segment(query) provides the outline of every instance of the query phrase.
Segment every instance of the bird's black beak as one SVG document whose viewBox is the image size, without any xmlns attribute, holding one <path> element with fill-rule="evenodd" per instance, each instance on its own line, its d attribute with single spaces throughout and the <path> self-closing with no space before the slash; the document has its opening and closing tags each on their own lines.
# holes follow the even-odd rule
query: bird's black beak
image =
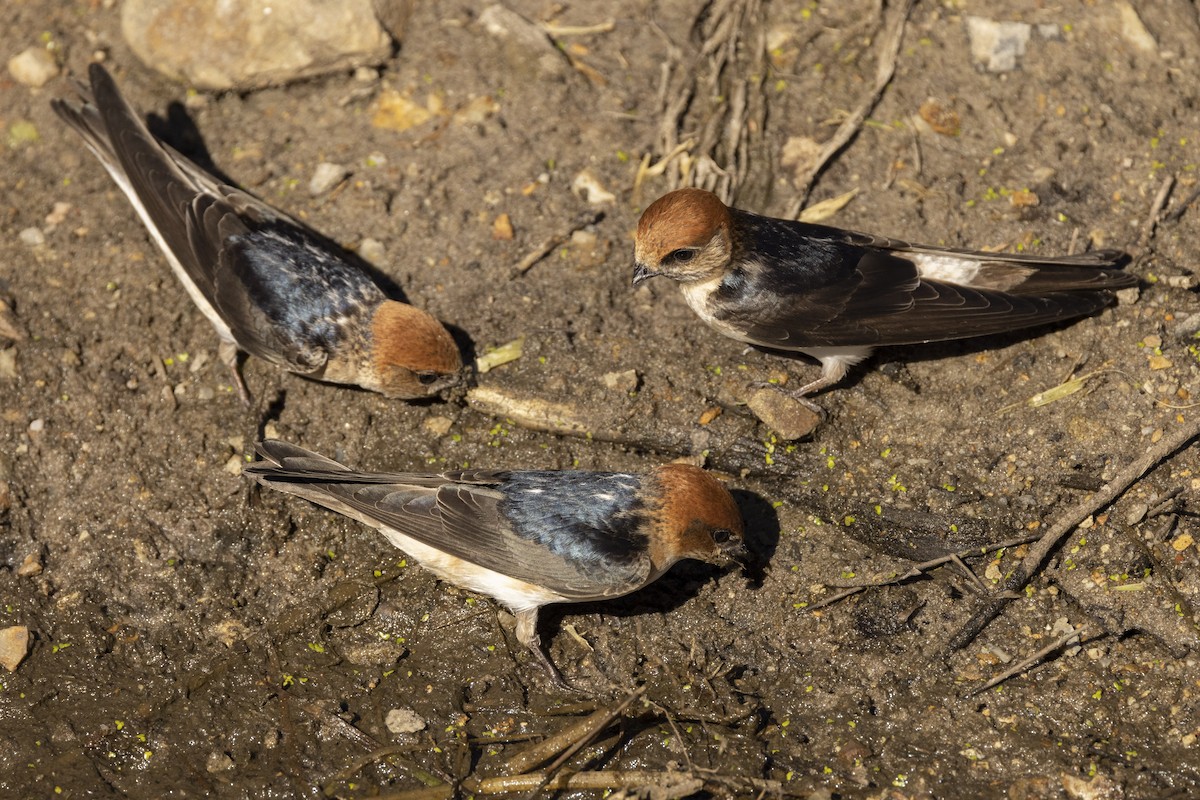
<svg viewBox="0 0 1200 800">
<path fill-rule="evenodd" d="M 652 270 L 641 262 L 635 262 L 634 267 L 632 285 L 635 287 L 644 281 L 661 274 Z"/>
<path fill-rule="evenodd" d="M 720 566 L 729 566 L 736 564 L 744 569 L 747 566 L 750 558 L 750 553 L 743 541 L 736 541 L 727 543 L 721 546 L 718 552 L 718 556 L 721 562 Z"/>
</svg>

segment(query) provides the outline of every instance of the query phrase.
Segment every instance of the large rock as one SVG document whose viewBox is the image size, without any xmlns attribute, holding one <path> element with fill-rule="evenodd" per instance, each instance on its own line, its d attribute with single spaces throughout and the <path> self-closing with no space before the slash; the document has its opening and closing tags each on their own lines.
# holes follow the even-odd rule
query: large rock
<svg viewBox="0 0 1200 800">
<path fill-rule="evenodd" d="M 131 48 L 149 67 L 196 88 L 213 90 L 250 89 L 280 84 L 325 73 L 382 63 L 392 54 L 392 36 L 401 36 L 414 0 L 220 0 L 125 0 L 122 9 L 122 31 Z"/>
</svg>

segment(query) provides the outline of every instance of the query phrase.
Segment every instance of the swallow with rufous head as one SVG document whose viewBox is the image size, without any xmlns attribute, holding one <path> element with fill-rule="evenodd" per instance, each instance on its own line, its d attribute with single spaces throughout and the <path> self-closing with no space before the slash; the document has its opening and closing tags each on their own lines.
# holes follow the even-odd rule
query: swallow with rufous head
<svg viewBox="0 0 1200 800">
<path fill-rule="evenodd" d="M 80 103 L 52 100 L 53 110 L 82 138 L 129 200 L 190 297 L 219 334 L 221 359 L 230 369 L 240 397 L 248 405 L 250 397 L 237 364 L 242 351 L 301 375 L 334 383 L 355 385 L 398 399 L 430 397 L 460 382 L 462 367 L 460 351 L 446 328 L 426 311 L 388 298 L 370 275 L 338 253 L 304 225 L 248 193 L 219 180 L 155 137 L 121 94 L 114 80 L 101 65 L 89 67 L 90 88 L 79 85 Z"/>
<path fill-rule="evenodd" d="M 919 245 L 821 225 L 765 217 L 725 205 L 715 194 L 698 189 L 681 189 L 666 194 L 647 207 L 639 221 L 635 243 L 634 285 L 660 274 L 678 282 L 688 304 L 706 325 L 729 337 L 769 350 L 800 352 L 821 362 L 822 376 L 792 393 L 815 409 L 805 396 L 840 383 L 850 367 L 867 358 L 875 347 L 944 341 L 1003 333 L 1093 314 L 1112 302 L 1114 290 L 1137 285 L 1136 277 L 1120 270 L 1129 256 L 1113 249 L 1061 257 L 985 252 Z"/>
<path fill-rule="evenodd" d="M 574 471 L 499 471 L 478 469 L 443 473 L 375 473 L 354 471 L 317 453 L 274 439 L 257 444 L 260 460 L 246 467 L 243 473 L 266 486 L 310 500 L 377 529 L 394 545 L 443 580 L 496 599 L 516 614 L 516 638 L 532 651 L 557 685 L 563 682 L 541 647 L 537 627 L 538 609 L 547 604 L 597 601 L 627 595 L 653 582 L 681 559 L 695 559 L 722 566 L 745 560 L 744 527 L 739 508 L 722 482 L 696 466 L 670 463 L 645 474 Z"/>
</svg>

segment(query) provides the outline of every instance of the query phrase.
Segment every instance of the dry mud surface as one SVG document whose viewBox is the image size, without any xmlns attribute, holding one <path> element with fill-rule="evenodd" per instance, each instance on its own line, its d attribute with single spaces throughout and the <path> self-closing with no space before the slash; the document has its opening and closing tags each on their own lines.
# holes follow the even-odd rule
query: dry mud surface
<svg viewBox="0 0 1200 800">
<path fill-rule="evenodd" d="M 806 381 L 814 368 L 744 349 L 702 328 L 666 280 L 631 289 L 631 234 L 641 208 L 670 187 L 678 166 L 633 188 L 638 162 L 690 137 L 735 177 L 738 205 L 780 215 L 797 192 L 784 145 L 795 136 L 824 141 L 869 92 L 888 21 L 872 3 L 766 2 L 743 27 L 743 42 L 714 81 L 701 42 L 713 29 L 690 2 L 512 3 L 526 18 L 582 26 L 613 20 L 612 30 L 561 36 L 560 65 L 490 35 L 472 3 L 424 3 L 378 82 L 339 75 L 254 93 L 187 97 L 186 90 L 142 66 L 123 43 L 111 3 L 8 0 L 0 33 L 5 58 L 49 36 L 75 76 L 99 50 L 135 105 L 171 120 L 159 128 L 187 153 L 206 152 L 224 174 L 350 247 L 375 238 L 379 266 L 412 300 L 457 328 L 472 354 L 525 336 L 524 356 L 477 379 L 505 396 L 567 403 L 626 442 L 540 433 L 464 402 L 407 405 L 246 364 L 255 408 L 241 407 L 216 356 L 216 336 L 177 284 L 122 195 L 47 106 L 70 89 L 62 76 L 38 91 L 0 77 L 0 122 L 7 138 L 0 181 L 0 291 L 23 338 L 0 342 L 0 627 L 29 626 L 32 650 L 16 672 L 0 672 L 0 796 L 137 797 L 449 796 L 439 784 L 508 773 L 508 756 L 641 685 L 644 697 L 569 763 L 572 769 L 608 770 L 616 788 L 638 793 L 653 772 L 659 798 L 698 792 L 719 796 L 1090 798 L 1196 797 L 1200 792 L 1197 507 L 1200 461 L 1193 449 L 1176 454 L 1066 538 L 1024 593 L 963 650 L 948 643 L 1025 552 L 1018 547 L 952 567 L 812 610 L 840 584 L 905 572 L 915 557 L 1035 534 L 1200 414 L 1199 299 L 1190 285 L 1200 238 L 1200 207 L 1144 228 L 1164 178 L 1175 176 L 1168 216 L 1195 192 L 1200 151 L 1200 27 L 1194 2 L 1138 4 L 1147 44 L 1114 2 L 919 2 L 911 12 L 891 83 L 855 138 L 818 179 L 809 204 L 859 190 L 830 223 L 918 241 L 1060 253 L 1100 245 L 1133 251 L 1140 296 L 1070 326 L 977 342 L 885 350 L 821 400 L 829 419 L 806 441 L 780 442 L 744 408 L 751 383 L 783 375 Z M 584 695 L 550 689 L 493 602 L 435 581 L 365 527 L 285 495 L 252 491 L 237 470 L 264 431 L 365 469 L 414 470 L 470 466 L 639 470 L 695 449 L 737 489 L 758 562 L 745 574 L 684 563 L 647 590 L 611 603 L 547 609 L 541 630 L 554 660 Z M 1016 71 L 995 75 L 972 66 L 965 14 L 1038 24 Z M 406 131 L 372 123 L 386 91 L 445 111 Z M 519 277 L 513 265 L 596 208 L 606 212 L 589 236 L 561 245 Z M 969 692 L 1064 635 L 1081 628 L 1083 641 L 989 691 Z M 343 187 L 313 199 L 305 186 L 323 160 L 353 168 Z M 585 168 L 617 199 L 598 208 L 570 189 Z M 410 709 L 425 725 L 416 733 L 391 733 L 384 722 L 392 709 Z M 745 100 L 739 145 L 726 146 L 723 113 Z M 1038 406 L 1025 401 L 1077 375 L 1079 391 Z M 663 133 L 664 112 L 691 80 L 696 91 Z M 605 386 L 604 374 L 637 370 L 637 388 Z M 513 238 L 493 238 L 499 215 L 510 215 Z M 37 247 L 17 238 L 28 227 L 45 232 Z"/>
</svg>

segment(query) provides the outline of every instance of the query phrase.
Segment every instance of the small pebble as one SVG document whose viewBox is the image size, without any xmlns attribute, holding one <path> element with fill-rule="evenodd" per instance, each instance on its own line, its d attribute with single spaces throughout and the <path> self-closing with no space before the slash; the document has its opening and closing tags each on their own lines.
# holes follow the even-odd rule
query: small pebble
<svg viewBox="0 0 1200 800">
<path fill-rule="evenodd" d="M 801 438 L 811 433 L 820 424 L 821 416 L 803 403 L 773 388 L 764 388 L 759 390 L 747 401 L 747 405 L 756 416 L 782 440 L 789 441 Z"/>
<path fill-rule="evenodd" d="M 0 379 L 15 379 L 18 374 L 16 366 L 16 348 L 10 348 L 5 350 L 0 350 Z"/>
<path fill-rule="evenodd" d="M 215 390 L 209 386 L 202 386 L 197 392 L 198 399 L 202 401 L 209 401 L 215 398 Z"/>
<path fill-rule="evenodd" d="M 35 551 L 26 556 L 17 570 L 18 577 L 34 577 L 41 574 L 44 569 L 40 552 Z"/>
<path fill-rule="evenodd" d="M 28 653 L 29 643 L 29 628 L 17 625 L 0 630 L 0 663 L 10 672 L 14 672 Z"/>
<path fill-rule="evenodd" d="M 241 455 L 233 455 L 228 459 L 223 468 L 225 472 L 234 476 L 241 476 L 244 460 Z"/>
<path fill-rule="evenodd" d="M 37 247 L 45 244 L 46 239 L 44 234 L 38 227 L 29 227 L 20 231 L 18 235 L 21 242 L 26 245 L 32 247 Z"/>
<path fill-rule="evenodd" d="M 343 181 L 351 173 L 345 166 L 329 162 L 322 162 L 316 168 L 308 186 L 309 194 L 315 197 L 330 191 Z"/>
<path fill-rule="evenodd" d="M 572 192 L 578 196 L 584 197 L 588 203 L 594 205 L 615 203 L 617 198 L 603 186 L 597 177 L 589 170 L 585 169 L 576 175 L 572 183 Z"/>
<path fill-rule="evenodd" d="M 33 46 L 10 58 L 7 64 L 8 71 L 17 82 L 35 88 L 41 87 L 58 75 L 59 68 L 52 54 L 43 47 Z"/>
<path fill-rule="evenodd" d="M 373 238 L 365 238 L 360 243 L 357 249 L 358 254 L 364 259 L 370 263 L 378 265 L 383 263 L 386 257 L 386 250 L 384 245 L 379 241 Z"/>
<path fill-rule="evenodd" d="M 234 767 L 235 765 L 232 759 L 227 753 L 214 751 L 210 753 L 206 761 L 206 770 L 210 773 L 214 773 L 226 771 Z"/>
<path fill-rule="evenodd" d="M 396 734 L 414 733 L 425 729 L 427 723 L 411 708 L 402 707 L 389 710 L 385 718 L 385 725 L 391 733 Z"/>
<path fill-rule="evenodd" d="M 424 420 L 421 427 L 426 431 L 435 436 L 443 436 L 449 433 L 454 421 L 447 417 L 441 416 L 433 416 Z"/>
<path fill-rule="evenodd" d="M 603 382 L 607 388 L 614 390 L 626 392 L 631 392 L 636 390 L 639 384 L 639 376 L 636 370 L 630 369 L 631 370 L 608 372 L 602 376 Z"/>
<path fill-rule="evenodd" d="M 502 241 L 511 241 L 514 237 L 514 230 L 510 216 L 506 213 L 501 213 L 493 221 L 491 233 L 493 240 Z"/>
<path fill-rule="evenodd" d="M 42 418 L 37 418 L 30 423 L 28 427 L 29 432 L 34 434 L 42 432 L 45 427 L 45 420 Z"/>
</svg>

